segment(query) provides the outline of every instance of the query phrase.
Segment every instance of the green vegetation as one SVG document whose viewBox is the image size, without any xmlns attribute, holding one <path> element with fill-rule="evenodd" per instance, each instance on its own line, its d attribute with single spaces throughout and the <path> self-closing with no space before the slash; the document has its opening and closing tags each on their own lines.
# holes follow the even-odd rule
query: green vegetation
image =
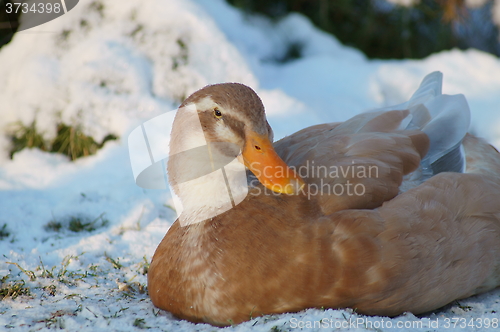
<svg viewBox="0 0 500 332">
<path fill-rule="evenodd" d="M 139 266 L 139 271 L 141 271 L 142 275 L 146 275 L 147 274 L 149 270 L 150 264 L 149 260 L 145 257 L 147 256 L 143 256 L 143 261 L 138 264 Z"/>
<path fill-rule="evenodd" d="M 38 132 L 35 120 L 29 125 L 25 125 L 20 122 L 13 124 L 9 135 L 12 145 L 10 152 L 11 159 L 15 153 L 27 148 L 38 148 L 44 151 L 59 153 L 66 155 L 72 160 L 91 155 L 96 153 L 98 149 L 102 148 L 107 141 L 112 140 L 116 140 L 118 137 L 112 134 L 107 135 L 99 144 L 91 137 L 84 134 L 80 127 L 76 127 L 61 123 L 57 124 L 57 135 L 53 140 L 49 141 L 45 140 L 42 133 Z"/>
<path fill-rule="evenodd" d="M 44 227 L 45 231 L 60 232 L 64 230 L 68 230 L 75 233 L 82 232 L 91 232 L 101 228 L 105 227 L 109 224 L 109 220 L 104 218 L 104 212 L 96 218 L 91 218 L 88 216 L 83 215 L 66 217 L 61 220 L 52 220 L 47 223 Z"/>
<path fill-rule="evenodd" d="M 187 66 L 189 59 L 189 53 L 188 42 L 181 38 L 176 39 L 176 44 L 178 48 L 177 54 L 172 57 L 172 70 L 177 71 L 181 68 Z M 187 94 L 185 90 L 183 93 L 177 93 L 176 95 L 172 96 L 175 101 L 180 104 L 187 98 Z"/>
<path fill-rule="evenodd" d="M 43 286 L 42 289 L 50 296 L 55 296 L 56 294 L 57 286 L 52 284 L 52 285 Z"/>
<path fill-rule="evenodd" d="M 3 300 L 5 298 L 10 298 L 14 299 L 21 295 L 25 295 L 27 296 L 31 295 L 30 289 L 26 285 L 25 281 L 23 280 L 8 281 L 8 276 L 4 276 L 0 281 L 0 300 Z"/>
<path fill-rule="evenodd" d="M 145 319 L 141 318 L 136 318 L 133 324 L 134 327 L 138 327 L 140 329 L 148 329 L 151 327 L 146 326 L 146 322 Z"/>
<path fill-rule="evenodd" d="M 84 134 L 80 128 L 76 128 L 65 124 L 57 124 L 57 135 L 51 145 L 51 151 L 63 154 L 69 156 L 73 160 L 82 157 L 91 155 L 96 153 L 98 149 L 102 148 L 107 141 L 112 140 L 117 140 L 116 136 L 111 134 L 106 136 L 101 143 L 97 143 L 93 138 Z"/>
<path fill-rule="evenodd" d="M 179 66 L 184 66 L 187 64 L 188 60 L 188 56 L 189 52 L 188 47 L 186 43 L 183 39 L 179 38 L 176 41 L 176 42 L 179 48 L 179 54 L 173 58 L 172 70 L 176 70 Z"/>
<path fill-rule="evenodd" d="M 10 138 L 12 143 L 12 147 L 10 151 L 10 157 L 12 158 L 14 153 L 18 152 L 25 148 L 39 148 L 40 150 L 47 151 L 47 145 L 42 135 L 37 131 L 36 126 L 36 121 L 33 121 L 30 125 L 26 126 L 19 122 L 15 123 L 11 131 Z"/>
<path fill-rule="evenodd" d="M 62 223 L 57 221 L 49 221 L 44 227 L 45 230 L 47 231 L 60 232 L 62 228 Z"/>
<path fill-rule="evenodd" d="M 119 263 L 119 259 L 116 259 L 116 260 L 111 257 L 106 253 L 105 254 L 106 260 L 110 263 L 111 263 L 114 268 L 118 270 L 120 270 L 123 266 L 123 265 Z"/>
<path fill-rule="evenodd" d="M 487 2 L 481 9 L 469 9 L 464 1 L 450 0 L 435 1 L 431 0 L 416 1 L 412 7 L 399 6 L 382 1 L 364 0 L 280 0 L 276 1 L 262 0 L 227 0 L 233 5 L 248 12 L 262 13 L 272 18 L 279 18 L 291 12 L 299 12 L 309 17 L 316 26 L 336 36 L 342 43 L 359 49 L 371 58 L 422 58 L 436 52 L 457 47 L 463 49 L 474 47 L 500 56 L 500 47 L 498 42 L 499 30 L 492 22 L 491 17 L 492 1 Z M 296 58 L 301 46 L 292 42 L 287 53 L 275 60 L 282 62 Z M 471 18 L 473 10 L 476 17 L 483 17 L 479 26 Z"/>
<path fill-rule="evenodd" d="M 56 329 L 65 329 L 64 316 L 76 316 L 75 312 L 59 310 L 53 313 L 52 313 L 50 317 L 48 318 L 37 321 L 37 323 L 45 323 L 45 327 L 49 329 L 53 328 Z"/>
<path fill-rule="evenodd" d="M 473 310 L 473 307 L 471 306 L 466 305 L 462 305 L 457 299 L 455 302 L 457 306 L 461 309 L 466 312 Z"/>
<path fill-rule="evenodd" d="M 69 285 L 76 285 L 76 281 L 82 280 L 88 277 L 96 277 L 97 275 L 96 270 L 92 271 L 92 266 L 89 267 L 90 273 L 88 270 L 82 271 L 71 271 L 67 269 L 72 260 L 78 260 L 81 255 L 77 256 L 69 255 L 64 258 L 61 263 L 61 267 L 53 266 L 50 270 L 46 269 L 41 259 L 40 260 L 40 266 L 37 267 L 36 271 L 39 271 L 38 276 L 42 278 L 47 278 L 56 280 L 61 283 Z M 42 289 L 51 293 L 51 295 L 55 295 L 56 291 L 56 287 L 54 285 L 50 285 L 42 288 Z M 32 272 L 34 276 L 36 280 L 36 274 Z"/>
<path fill-rule="evenodd" d="M 7 264 L 15 265 L 17 267 L 27 276 L 29 277 L 30 281 L 32 281 L 36 280 L 36 276 L 34 272 L 29 270 L 26 270 L 19 265 L 18 263 L 12 262 L 7 262 Z"/>
<path fill-rule="evenodd" d="M 7 224 L 5 223 L 0 229 L 0 240 L 2 240 L 9 237 L 10 236 L 10 232 L 7 228 Z"/>
<path fill-rule="evenodd" d="M 94 1 L 87 7 L 92 11 L 94 11 L 98 13 L 101 18 L 104 17 L 104 11 L 105 7 L 103 3 L 100 1 Z"/>
</svg>

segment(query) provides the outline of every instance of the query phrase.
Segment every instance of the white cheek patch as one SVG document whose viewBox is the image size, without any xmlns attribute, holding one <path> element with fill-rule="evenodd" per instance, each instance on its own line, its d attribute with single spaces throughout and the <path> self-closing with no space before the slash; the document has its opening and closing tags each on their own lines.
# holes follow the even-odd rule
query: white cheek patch
<svg viewBox="0 0 500 332">
<path fill-rule="evenodd" d="M 179 220 L 182 226 L 197 223 L 216 216 L 227 211 L 244 200 L 248 192 L 245 166 L 235 159 L 220 155 L 217 149 L 210 148 L 206 141 L 199 119 L 196 105 L 190 104 L 177 111 L 183 113 L 183 132 L 185 136 L 181 147 L 176 147 L 176 151 L 171 151 L 170 146 L 172 128 L 176 111 L 168 112 L 145 122 L 131 132 L 128 138 L 129 151 L 132 170 L 137 185 L 146 189 L 166 189 L 170 191 Z M 177 178 L 184 179 L 172 187 L 169 182 L 166 167 L 169 157 L 180 163 L 182 167 L 176 167 L 176 171 L 183 174 L 170 174 Z M 219 127 L 221 136 L 229 141 L 234 139 L 234 134 L 223 127 Z M 214 104 L 210 98 L 205 98 L 201 104 L 209 103 Z M 208 158 L 201 155 L 202 151 L 208 151 Z"/>
<path fill-rule="evenodd" d="M 241 141 L 242 145 L 243 143 L 242 139 L 237 136 L 234 132 L 234 131 L 224 124 L 223 119 L 222 119 L 218 121 L 218 122 L 214 127 L 215 132 L 217 137 L 221 138 L 225 141 L 230 142 L 234 142 Z"/>
</svg>

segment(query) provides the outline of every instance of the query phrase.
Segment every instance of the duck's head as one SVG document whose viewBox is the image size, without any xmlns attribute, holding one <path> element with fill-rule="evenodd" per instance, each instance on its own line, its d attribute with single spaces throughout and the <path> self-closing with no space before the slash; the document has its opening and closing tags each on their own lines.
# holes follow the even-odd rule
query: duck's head
<svg viewBox="0 0 500 332">
<path fill-rule="evenodd" d="M 196 138 L 194 133 L 200 124 L 206 143 L 212 147 L 212 154 L 233 158 L 237 157 L 239 161 L 249 168 L 252 172 L 265 187 L 278 193 L 297 194 L 304 184 L 303 180 L 278 156 L 273 147 L 273 132 L 266 118 L 263 103 L 255 92 L 250 88 L 242 84 L 234 83 L 224 83 L 206 86 L 194 93 L 185 100 L 180 107 L 175 119 L 170 146 L 171 152 L 175 153 L 201 145 L 200 137 Z"/>
</svg>

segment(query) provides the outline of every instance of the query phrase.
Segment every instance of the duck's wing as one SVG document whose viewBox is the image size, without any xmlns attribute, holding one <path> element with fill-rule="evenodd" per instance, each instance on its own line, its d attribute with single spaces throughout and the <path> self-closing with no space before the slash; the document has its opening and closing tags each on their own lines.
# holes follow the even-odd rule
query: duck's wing
<svg viewBox="0 0 500 332">
<path fill-rule="evenodd" d="M 297 169 L 300 175 L 304 177 L 311 194 L 317 197 L 322 210 L 326 214 L 348 208 L 374 208 L 394 197 L 400 192 L 416 186 L 438 173 L 446 171 L 463 172 L 465 163 L 465 158 L 461 144 L 469 126 L 470 116 L 468 105 L 463 95 L 441 95 L 442 73 L 436 72 L 427 76 L 410 100 L 405 103 L 358 115 L 343 123 L 327 124 L 310 127 L 296 133 L 276 143 L 276 150 L 286 163 Z"/>
<path fill-rule="evenodd" d="M 307 194 L 317 200 L 324 214 L 328 214 L 339 210 L 357 208 L 374 208 L 397 195 L 404 175 L 413 171 L 419 167 L 421 159 L 427 152 L 429 143 L 427 135 L 419 130 L 399 130 L 402 121 L 409 116 L 409 112 L 405 110 L 361 114 L 341 124 L 326 124 L 305 129 L 276 143 L 275 149 L 289 166 L 294 167 L 307 183 L 305 189 Z"/>
</svg>

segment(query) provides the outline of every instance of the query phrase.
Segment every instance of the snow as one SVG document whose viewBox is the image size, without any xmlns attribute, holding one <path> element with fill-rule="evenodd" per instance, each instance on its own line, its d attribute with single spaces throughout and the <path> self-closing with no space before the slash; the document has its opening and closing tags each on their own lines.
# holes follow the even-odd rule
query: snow
<svg viewBox="0 0 500 332">
<path fill-rule="evenodd" d="M 9 235 L 0 240 L 0 278 L 29 287 L 32 294 L 0 301 L 0 330 L 35 331 L 61 327 L 71 331 L 129 331 L 149 327 L 153 330 L 214 331 L 215 327 L 178 320 L 167 312 L 156 309 L 141 288 L 146 282 L 144 267 L 175 218 L 169 191 L 142 189 L 135 185 L 126 145 L 128 133 L 140 123 L 177 107 L 183 98 L 206 84 L 228 81 L 236 81 L 252 86 L 263 99 L 275 137 L 279 138 L 312 124 L 344 120 L 363 111 L 406 101 L 428 73 L 437 70 L 444 72 L 444 94 L 464 93 L 468 100 L 472 115 L 471 130 L 500 148 L 500 59 L 477 50 L 440 52 L 422 60 L 383 61 L 366 59 L 359 51 L 341 45 L 335 38 L 319 31 L 303 16 L 293 13 L 276 24 L 263 17 L 245 15 L 220 0 L 160 0 L 141 2 L 110 0 L 96 2 L 83 0 L 69 13 L 44 25 L 16 34 L 12 42 L 0 49 L 0 163 L 0 231 L 5 223 Z M 417 317 L 407 314 L 394 318 L 361 316 L 350 310 L 310 309 L 297 313 L 261 317 L 227 329 L 238 331 L 300 330 L 313 331 L 331 327 L 349 331 L 394 330 L 399 323 L 413 331 L 444 331 L 467 322 L 462 331 L 480 330 L 479 323 L 498 318 L 500 289 L 486 294 L 459 301 L 433 313 Z M 62 122 L 79 126 L 98 141 L 111 132 L 122 139 L 109 142 L 95 155 L 71 162 L 65 157 L 36 150 L 23 150 L 9 160 L 7 132 L 10 124 L 17 121 L 29 124 L 35 119 L 39 130 L 49 138 L 55 134 L 55 123 Z M 288 46 L 300 45 L 302 58 L 283 61 Z M 76 233 L 68 229 L 73 219 L 95 229 Z M 49 222 L 62 225 L 59 231 L 48 229 Z"/>
</svg>

